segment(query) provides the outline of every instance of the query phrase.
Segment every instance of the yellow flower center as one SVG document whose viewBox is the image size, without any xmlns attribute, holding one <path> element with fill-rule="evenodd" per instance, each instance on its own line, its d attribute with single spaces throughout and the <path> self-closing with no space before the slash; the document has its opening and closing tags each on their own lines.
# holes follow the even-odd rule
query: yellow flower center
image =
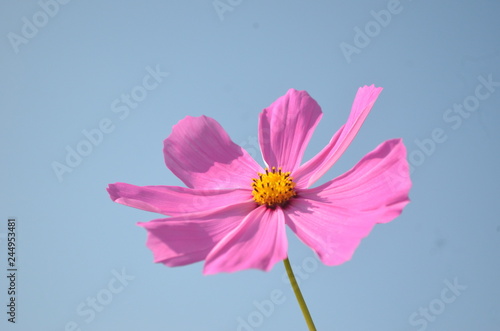
<svg viewBox="0 0 500 331">
<path fill-rule="evenodd" d="M 265 169 L 265 173 L 258 173 L 259 177 L 258 179 L 252 179 L 253 183 L 252 185 L 253 189 L 252 193 L 254 201 L 261 205 L 265 204 L 269 207 L 274 207 L 278 205 L 283 205 L 290 199 L 296 195 L 294 188 L 296 184 L 292 181 L 293 177 L 290 177 L 290 172 L 282 172 L 280 167 L 277 172 L 275 167 L 272 167 L 271 171 L 267 168 Z"/>
</svg>

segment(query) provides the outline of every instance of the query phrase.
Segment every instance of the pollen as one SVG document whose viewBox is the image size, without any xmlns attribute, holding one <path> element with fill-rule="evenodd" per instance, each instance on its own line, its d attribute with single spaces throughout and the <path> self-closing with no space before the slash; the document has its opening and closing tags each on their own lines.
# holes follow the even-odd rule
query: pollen
<svg viewBox="0 0 500 331">
<path fill-rule="evenodd" d="M 252 185 L 253 189 L 252 193 L 254 201 L 261 205 L 266 205 L 270 207 L 282 206 L 288 202 L 293 197 L 297 195 L 294 189 L 295 184 L 290 176 L 290 172 L 282 172 L 281 168 L 276 169 L 276 167 L 272 167 L 270 172 L 268 168 L 265 169 L 265 173 L 258 173 L 258 178 L 254 179 Z"/>
</svg>

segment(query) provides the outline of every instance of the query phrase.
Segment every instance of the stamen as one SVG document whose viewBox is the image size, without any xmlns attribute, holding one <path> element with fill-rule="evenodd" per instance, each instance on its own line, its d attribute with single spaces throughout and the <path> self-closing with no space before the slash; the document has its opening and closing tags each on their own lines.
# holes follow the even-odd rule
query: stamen
<svg viewBox="0 0 500 331">
<path fill-rule="evenodd" d="M 253 189 L 252 193 L 254 201 L 261 205 L 266 205 L 269 207 L 273 208 L 278 205 L 282 206 L 288 202 L 291 198 L 296 196 L 296 193 L 294 189 L 295 185 L 290 176 L 290 172 L 282 172 L 282 168 L 271 167 L 271 172 L 267 167 L 265 170 L 265 174 L 259 173 L 258 174 L 259 179 L 252 179 L 253 183 L 252 185 Z"/>
</svg>

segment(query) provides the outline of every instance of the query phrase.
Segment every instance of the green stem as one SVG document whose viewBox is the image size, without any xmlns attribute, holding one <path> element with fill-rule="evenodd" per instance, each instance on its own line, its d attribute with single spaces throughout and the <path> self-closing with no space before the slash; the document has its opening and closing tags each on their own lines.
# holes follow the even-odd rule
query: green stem
<svg viewBox="0 0 500 331">
<path fill-rule="evenodd" d="M 283 260 L 290 282 L 298 302 L 304 316 L 306 322 L 310 331 L 316 331 L 316 328 L 314 324 L 308 309 L 297 282 L 290 264 L 288 257 Z"/>
</svg>

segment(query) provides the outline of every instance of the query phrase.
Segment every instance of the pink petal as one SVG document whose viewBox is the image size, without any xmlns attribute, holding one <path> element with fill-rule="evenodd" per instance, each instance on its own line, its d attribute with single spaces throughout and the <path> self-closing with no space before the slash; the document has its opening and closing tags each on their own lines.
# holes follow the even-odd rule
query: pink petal
<svg viewBox="0 0 500 331">
<path fill-rule="evenodd" d="M 207 257 L 204 269 L 204 274 L 214 274 L 220 272 L 234 272 L 245 269 L 254 268 L 269 271 L 275 263 L 286 258 L 287 254 L 287 243 L 284 218 L 282 208 L 270 209 L 265 206 L 261 206 L 251 212 L 237 228 L 217 244 Z"/>
<path fill-rule="evenodd" d="M 320 107 L 315 100 L 311 98 L 307 92 L 290 89 L 286 94 L 278 99 L 261 113 L 259 119 L 259 140 L 264 160 L 269 167 L 275 166 L 282 167 L 283 171 L 293 171 L 300 165 L 305 149 L 310 139 L 312 134 L 322 115 Z"/>
<path fill-rule="evenodd" d="M 298 187 L 309 187 L 325 173 L 329 170 L 332 165 L 337 161 L 353 140 L 370 111 L 382 89 L 372 85 L 359 88 L 352 106 L 350 115 L 345 125 L 340 128 L 326 147 L 310 160 L 301 166 L 293 175 Z"/>
<path fill-rule="evenodd" d="M 190 188 L 204 189 L 215 188 L 251 188 L 252 178 L 256 178 L 257 172 L 263 172 L 261 168 L 244 149 L 234 143 L 216 120 L 205 116 L 197 117 L 188 116 L 174 126 L 170 136 L 164 140 L 164 154 L 167 167 Z"/>
<path fill-rule="evenodd" d="M 208 210 L 230 205 L 252 199 L 251 189 L 237 189 L 203 190 L 172 186 L 139 186 L 123 183 L 110 184 L 107 190 L 112 200 L 123 205 L 171 216 Z"/>
<path fill-rule="evenodd" d="M 326 265 L 338 265 L 350 259 L 363 237 L 367 236 L 376 223 L 383 223 L 391 221 L 401 213 L 404 206 L 409 202 L 408 195 L 411 185 L 405 147 L 400 139 L 395 139 L 384 142 L 373 151 L 366 155 L 356 166 L 341 176 L 316 188 L 300 191 L 297 199 L 292 200 L 286 211 L 286 222 L 302 241 L 314 250 Z"/>
<path fill-rule="evenodd" d="M 240 224 L 247 214 L 251 212 L 255 207 L 255 202 L 247 202 L 217 209 L 209 211 L 155 220 L 137 224 L 146 229 L 148 233 L 146 246 L 153 252 L 155 263 L 162 263 L 168 266 L 180 266 L 197 262 L 205 259 L 208 254 L 218 242 L 236 228 Z"/>
</svg>

